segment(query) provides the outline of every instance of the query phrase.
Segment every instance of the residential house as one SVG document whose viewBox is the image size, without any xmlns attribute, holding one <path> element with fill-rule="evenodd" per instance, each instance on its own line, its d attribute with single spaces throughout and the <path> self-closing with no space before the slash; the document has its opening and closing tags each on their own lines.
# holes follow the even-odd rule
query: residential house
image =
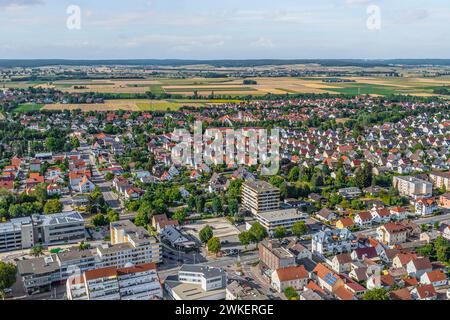
<svg viewBox="0 0 450 320">
<path fill-rule="evenodd" d="M 407 229 L 404 225 L 397 223 L 393 223 L 391 222 L 377 228 L 377 240 L 386 245 L 392 246 L 406 242 L 407 236 Z"/>
<path fill-rule="evenodd" d="M 437 298 L 437 293 L 433 285 L 431 284 L 427 284 L 429 285 L 425 285 L 419 286 L 415 288 L 411 291 L 411 296 L 416 300 L 436 300 Z"/>
<path fill-rule="evenodd" d="M 367 227 L 371 225 L 372 223 L 372 214 L 369 212 L 360 212 L 355 215 L 354 220 L 355 224 L 361 227 Z"/>
<path fill-rule="evenodd" d="M 352 258 L 350 254 L 348 253 L 340 253 L 342 254 L 335 255 L 331 261 L 331 266 L 334 271 L 340 274 L 341 273 L 347 273 L 351 271 Z"/>
<path fill-rule="evenodd" d="M 273 271 L 271 279 L 271 284 L 274 289 L 279 292 L 283 292 L 287 287 L 291 287 L 298 291 L 303 289 L 307 284 L 309 279 L 309 275 L 303 265 L 298 266 L 292 266 L 284 268 L 276 269 L 278 270 Z"/>
<path fill-rule="evenodd" d="M 347 218 L 342 218 L 338 220 L 337 220 L 335 225 L 337 229 L 352 228 L 350 227 L 354 226 L 354 221 L 349 217 L 345 217 Z"/>
<path fill-rule="evenodd" d="M 448 282 L 447 275 L 441 270 L 432 270 L 434 271 L 427 272 L 423 274 L 420 278 L 420 283 L 426 285 L 430 284 L 434 286 L 435 287 L 447 286 Z"/>
<path fill-rule="evenodd" d="M 420 198 L 422 199 L 418 199 L 415 203 L 415 211 L 416 215 L 422 216 L 431 215 L 434 211 L 438 209 L 438 207 L 436 201 L 432 198 L 424 199 L 426 198 Z"/>
<path fill-rule="evenodd" d="M 409 276 L 415 277 L 418 279 L 420 279 L 422 275 L 428 272 L 432 272 L 432 265 L 429 259 L 425 257 L 423 258 L 419 258 L 413 259 L 407 263 L 406 268 L 407 271 Z"/>
</svg>

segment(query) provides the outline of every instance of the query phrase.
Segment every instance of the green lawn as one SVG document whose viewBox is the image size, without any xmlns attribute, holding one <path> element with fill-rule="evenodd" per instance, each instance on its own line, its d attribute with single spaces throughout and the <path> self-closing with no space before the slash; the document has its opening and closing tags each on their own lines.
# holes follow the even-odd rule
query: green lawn
<svg viewBox="0 0 450 320">
<path fill-rule="evenodd" d="M 25 103 L 27 104 L 22 104 L 13 110 L 13 112 L 24 112 L 37 111 L 41 110 L 44 106 L 44 104 L 39 104 L 29 103 Z"/>
</svg>

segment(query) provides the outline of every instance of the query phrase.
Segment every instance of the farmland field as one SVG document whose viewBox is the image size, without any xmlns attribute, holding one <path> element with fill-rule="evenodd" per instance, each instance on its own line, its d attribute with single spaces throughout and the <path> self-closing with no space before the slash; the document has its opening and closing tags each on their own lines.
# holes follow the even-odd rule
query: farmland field
<svg viewBox="0 0 450 320">
<path fill-rule="evenodd" d="M 228 101 L 250 95 L 261 96 L 269 93 L 282 95 L 291 94 L 319 94 L 323 93 L 336 94 L 367 94 L 377 96 L 396 94 L 406 94 L 420 96 L 434 96 L 434 89 L 450 86 L 450 77 L 446 76 L 430 78 L 421 77 L 417 75 L 413 76 L 407 74 L 403 77 L 365 77 L 347 76 L 340 78 L 350 82 L 331 82 L 336 78 L 324 77 L 265 77 L 247 78 L 256 81 L 256 84 L 244 84 L 244 78 L 203 78 L 197 77 L 180 79 L 176 78 L 117 79 L 81 80 L 72 80 L 56 81 L 47 83 L 35 81 L 11 82 L 0 83 L 1 86 L 22 88 L 31 87 L 52 88 L 66 92 L 77 93 L 89 92 L 112 93 L 119 95 L 121 100 L 111 101 L 98 105 L 79 105 L 84 110 L 112 110 L 116 109 L 129 110 L 157 110 L 178 109 L 186 103 L 193 106 L 204 106 L 221 102 L 204 100 L 196 101 L 189 100 L 183 101 L 179 98 L 183 96 L 187 97 L 195 95 L 206 97 L 213 93 L 217 96 L 227 97 Z M 151 92 L 156 96 L 167 94 L 177 95 L 176 100 L 170 98 L 156 101 L 144 100 L 135 102 L 134 95 L 147 93 Z M 45 106 L 45 109 L 76 108 L 77 106 L 55 104 Z M 25 106 L 17 110 L 39 109 L 39 107 Z M 449 97 L 441 96 L 448 99 Z"/>
<path fill-rule="evenodd" d="M 156 100 L 138 99 L 124 99 L 122 100 L 107 100 L 103 103 L 95 104 L 48 104 L 44 106 L 43 110 L 74 110 L 79 109 L 84 112 L 95 111 L 112 111 L 116 110 L 139 111 L 167 111 L 169 110 L 174 111 L 179 109 L 184 106 L 201 107 L 206 107 L 214 105 L 235 102 L 239 102 L 239 100 L 201 100 L 179 99 Z"/>
<path fill-rule="evenodd" d="M 13 112 L 22 112 L 37 111 L 41 110 L 44 106 L 44 104 L 39 104 L 29 103 L 25 103 L 27 104 L 22 104 L 13 110 Z"/>
</svg>

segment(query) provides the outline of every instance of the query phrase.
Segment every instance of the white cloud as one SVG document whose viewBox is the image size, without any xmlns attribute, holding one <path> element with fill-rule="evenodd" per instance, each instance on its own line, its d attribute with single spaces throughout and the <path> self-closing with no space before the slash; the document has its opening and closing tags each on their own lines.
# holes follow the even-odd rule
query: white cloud
<svg viewBox="0 0 450 320">
<path fill-rule="evenodd" d="M 38 5 L 43 5 L 45 1 L 41 0 L 0 0 L 0 7 L 15 7 L 13 6 L 22 7 Z"/>
<path fill-rule="evenodd" d="M 253 47 L 264 48 L 274 48 L 274 44 L 273 44 L 272 40 L 262 37 L 260 37 L 255 41 L 249 44 Z"/>
</svg>

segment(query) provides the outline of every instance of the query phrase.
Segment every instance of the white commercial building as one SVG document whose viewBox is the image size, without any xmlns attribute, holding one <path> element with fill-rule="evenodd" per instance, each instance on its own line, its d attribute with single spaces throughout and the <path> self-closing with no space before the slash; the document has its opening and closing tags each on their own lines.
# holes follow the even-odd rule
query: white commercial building
<svg viewBox="0 0 450 320">
<path fill-rule="evenodd" d="M 165 288 L 171 298 L 175 300 L 224 300 L 226 296 L 227 277 L 224 270 L 207 266 L 193 265 L 183 265 L 179 271 L 177 277 L 169 276 L 165 282 Z"/>
<path fill-rule="evenodd" d="M 272 234 L 278 227 L 282 227 L 289 231 L 296 222 L 303 221 L 306 219 L 307 215 L 299 213 L 298 209 L 294 208 L 290 209 L 282 209 L 257 213 L 255 215 L 256 220 L 270 233 Z"/>
<path fill-rule="evenodd" d="M 77 212 L 66 212 L 50 215 L 34 215 L 30 217 L 17 218 L 5 223 L 0 223 L 0 252 L 31 248 L 34 244 L 53 245 L 69 243 L 76 243 L 85 240 L 85 226 L 83 217 Z"/>
</svg>

